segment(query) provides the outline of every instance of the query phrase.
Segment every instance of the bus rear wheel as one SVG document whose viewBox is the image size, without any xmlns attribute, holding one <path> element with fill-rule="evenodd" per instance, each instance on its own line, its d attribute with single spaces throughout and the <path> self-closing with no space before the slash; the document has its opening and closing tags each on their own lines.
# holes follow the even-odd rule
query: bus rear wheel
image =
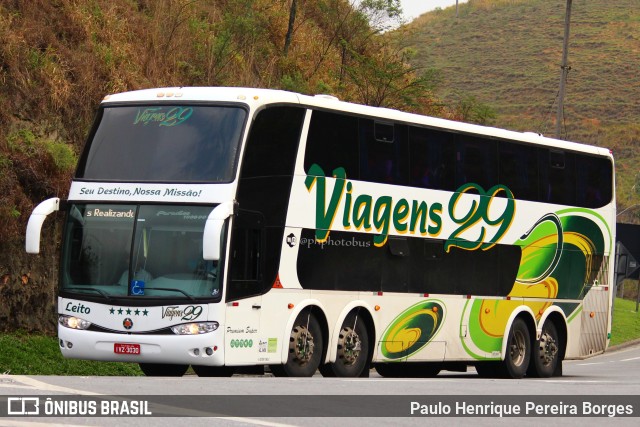
<svg viewBox="0 0 640 427">
<path fill-rule="evenodd" d="M 525 322 L 522 318 L 516 318 L 513 323 L 507 339 L 507 344 L 505 358 L 503 364 L 503 373 L 507 378 L 520 379 L 526 374 L 529 366 L 531 352 L 530 337 L 529 331 Z"/>
<path fill-rule="evenodd" d="M 139 367 L 146 376 L 154 377 L 159 376 L 176 377 L 180 377 L 184 375 L 188 369 L 189 365 L 164 364 L 148 363 L 139 363 Z"/>
<path fill-rule="evenodd" d="M 374 367 L 377 373 L 383 377 L 396 378 L 402 377 L 403 370 L 399 363 L 403 362 L 398 362 L 394 363 L 375 363 Z"/>
<path fill-rule="evenodd" d="M 192 368 L 198 377 L 230 377 L 234 374 L 235 370 L 233 367 L 223 366 L 210 366 L 192 365 Z"/>
<path fill-rule="evenodd" d="M 529 369 L 528 374 L 535 377 L 546 378 L 551 377 L 556 370 L 557 365 L 559 361 L 560 345 L 559 337 L 555 325 L 550 321 L 546 321 L 543 327 L 540 339 L 533 344 L 531 365 Z"/>
<path fill-rule="evenodd" d="M 314 375 L 320 364 L 323 351 L 323 340 L 322 333 L 319 322 L 310 310 L 305 310 L 299 314 L 294 323 L 289 337 L 288 354 L 287 362 L 282 365 L 273 365 L 270 367 L 271 371 L 275 376 L 292 377 L 310 377 Z"/>
<path fill-rule="evenodd" d="M 478 375 L 483 378 L 499 378 L 503 376 L 502 368 L 502 364 L 500 362 L 486 361 L 484 362 L 480 362 L 475 365 L 475 368 Z"/>
<path fill-rule="evenodd" d="M 335 362 L 326 364 L 320 367 L 321 374 L 326 377 L 359 377 L 368 372 L 367 365 L 369 358 L 369 342 L 367 329 L 363 319 L 358 317 L 356 314 L 351 313 L 345 319 L 343 323 L 339 334 L 337 346 L 337 357 Z"/>
</svg>

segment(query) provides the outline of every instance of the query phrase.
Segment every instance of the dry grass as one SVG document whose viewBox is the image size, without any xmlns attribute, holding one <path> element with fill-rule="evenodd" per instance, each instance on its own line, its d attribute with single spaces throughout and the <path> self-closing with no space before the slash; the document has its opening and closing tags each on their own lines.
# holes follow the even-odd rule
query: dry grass
<svg viewBox="0 0 640 427">
<path fill-rule="evenodd" d="M 424 15 L 410 26 L 414 34 L 412 41 L 417 52 L 414 65 L 441 69 L 444 81 L 436 93 L 450 104 L 456 101 L 458 93 L 464 93 L 492 106 L 497 112 L 496 126 L 522 131 L 535 131 L 554 137 L 566 0 L 474 0 L 460 5 L 458 20 L 454 8 Z M 618 193 L 621 208 L 640 202 L 640 193 L 631 191 L 633 178 L 639 171 L 637 160 L 640 156 L 640 135 L 638 130 L 640 74 L 640 11 L 637 0 L 590 0 L 573 2 L 569 52 L 570 69 L 565 100 L 565 120 L 562 127 L 563 138 L 611 148 L 618 162 Z"/>
</svg>

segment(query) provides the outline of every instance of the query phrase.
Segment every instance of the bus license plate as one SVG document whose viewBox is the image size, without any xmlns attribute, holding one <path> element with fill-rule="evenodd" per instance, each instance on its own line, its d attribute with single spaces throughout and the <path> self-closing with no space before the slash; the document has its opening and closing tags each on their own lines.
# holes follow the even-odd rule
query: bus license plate
<svg viewBox="0 0 640 427">
<path fill-rule="evenodd" d="M 140 346 L 139 344 L 131 344 L 115 343 L 114 346 L 114 353 L 119 354 L 135 355 L 139 355 L 141 351 Z"/>
</svg>

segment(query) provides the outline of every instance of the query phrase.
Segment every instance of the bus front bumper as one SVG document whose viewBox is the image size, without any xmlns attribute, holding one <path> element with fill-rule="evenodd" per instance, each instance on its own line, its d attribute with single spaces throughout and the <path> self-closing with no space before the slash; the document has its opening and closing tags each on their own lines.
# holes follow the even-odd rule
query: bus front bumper
<svg viewBox="0 0 640 427">
<path fill-rule="evenodd" d="M 222 330 L 199 335 L 162 335 L 140 334 L 123 334 L 72 329 L 58 325 L 59 346 L 64 358 L 119 362 L 150 363 L 185 364 L 189 365 L 220 366 L 224 365 L 224 344 Z"/>
</svg>

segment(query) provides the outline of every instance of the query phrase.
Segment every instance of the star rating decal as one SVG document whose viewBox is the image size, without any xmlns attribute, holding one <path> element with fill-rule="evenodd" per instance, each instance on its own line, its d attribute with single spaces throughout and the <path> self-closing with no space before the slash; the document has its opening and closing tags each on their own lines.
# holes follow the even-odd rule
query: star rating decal
<svg viewBox="0 0 640 427">
<path fill-rule="evenodd" d="M 132 314 L 132 313 L 136 316 L 148 316 L 149 312 L 147 309 L 142 310 L 138 309 L 133 310 L 130 308 L 126 308 L 118 307 L 117 309 L 113 307 L 112 306 L 109 310 L 109 314 L 114 316 L 117 312 L 118 315 L 123 315 L 125 312 L 127 316 Z"/>
</svg>

